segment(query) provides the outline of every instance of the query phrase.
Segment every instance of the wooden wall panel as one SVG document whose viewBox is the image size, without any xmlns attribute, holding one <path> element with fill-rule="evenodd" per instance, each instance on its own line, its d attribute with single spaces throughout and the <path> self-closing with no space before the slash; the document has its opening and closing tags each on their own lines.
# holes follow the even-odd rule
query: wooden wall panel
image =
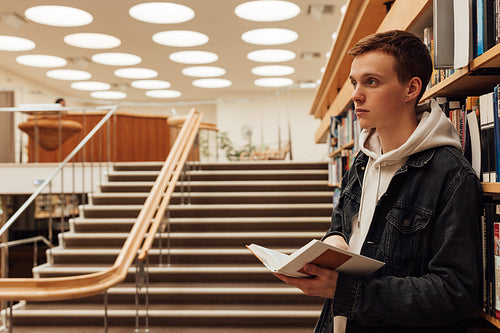
<svg viewBox="0 0 500 333">
<path fill-rule="evenodd" d="M 140 116 L 123 114 L 118 114 L 111 119 L 109 134 L 110 140 L 110 147 L 108 151 L 108 126 L 106 125 L 96 134 L 85 151 L 85 162 L 108 161 L 108 154 L 111 161 L 123 162 L 140 161 L 164 161 L 170 149 L 170 132 L 166 121 L 167 117 Z M 79 122 L 83 125 L 84 129 L 70 138 L 58 149 L 51 151 L 38 147 L 38 154 L 36 154 L 34 141 L 30 139 L 28 145 L 29 162 L 36 162 L 36 155 L 38 155 L 38 162 L 58 162 L 65 158 L 93 127 L 99 122 L 103 115 L 93 113 L 84 115 L 78 114 L 64 115 L 62 119 L 74 120 Z M 77 155 L 74 162 L 82 162 L 83 152 Z"/>
</svg>

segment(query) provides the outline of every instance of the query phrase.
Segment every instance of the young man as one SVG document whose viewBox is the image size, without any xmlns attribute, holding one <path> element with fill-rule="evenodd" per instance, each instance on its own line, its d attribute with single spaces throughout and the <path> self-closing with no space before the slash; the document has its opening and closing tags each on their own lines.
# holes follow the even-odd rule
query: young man
<svg viewBox="0 0 500 333">
<path fill-rule="evenodd" d="M 385 262 L 385 266 L 367 278 L 340 273 L 309 264 L 305 268 L 314 278 L 298 279 L 276 274 L 280 279 L 301 289 L 305 294 L 327 298 L 315 331 L 316 333 L 371 332 L 465 332 L 465 320 L 473 315 L 479 306 L 481 262 L 480 233 L 481 186 L 477 177 L 462 154 L 458 135 L 438 105 L 433 101 L 426 111 L 417 106 L 431 75 L 432 69 L 430 56 L 426 46 L 415 36 L 405 31 L 390 31 L 369 36 L 359 41 L 349 53 L 354 56 L 349 76 L 354 88 L 352 98 L 362 131 L 360 135 L 360 151 L 347 175 L 343 178 L 341 197 L 333 212 L 330 231 L 324 236 L 324 241 Z"/>
</svg>

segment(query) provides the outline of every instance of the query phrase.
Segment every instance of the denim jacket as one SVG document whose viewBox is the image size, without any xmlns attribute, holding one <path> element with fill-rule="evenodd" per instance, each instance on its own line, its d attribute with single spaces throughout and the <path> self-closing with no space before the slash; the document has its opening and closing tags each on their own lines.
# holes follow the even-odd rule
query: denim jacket
<svg viewBox="0 0 500 333">
<path fill-rule="evenodd" d="M 426 150 L 410 156 L 405 164 L 395 173 L 386 192 L 377 203 L 371 225 L 360 254 L 385 262 L 384 266 L 367 278 L 339 273 L 334 299 L 327 299 L 314 333 L 332 333 L 332 315 L 347 316 L 346 333 L 359 332 L 460 332 L 463 327 L 463 321 L 472 316 L 479 307 L 481 284 L 481 251 L 480 224 L 482 192 L 480 182 L 459 149 L 447 146 L 443 146 Z M 333 211 L 331 227 L 325 238 L 334 234 L 342 235 L 348 242 L 352 231 L 352 221 L 359 209 L 364 170 L 369 158 L 360 151 L 351 168 L 342 180 L 342 192 L 338 204 Z"/>
</svg>

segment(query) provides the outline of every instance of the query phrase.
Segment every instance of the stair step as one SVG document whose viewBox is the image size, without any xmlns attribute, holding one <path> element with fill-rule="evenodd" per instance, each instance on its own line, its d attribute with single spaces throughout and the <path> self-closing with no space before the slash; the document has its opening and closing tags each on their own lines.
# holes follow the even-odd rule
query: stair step
<svg viewBox="0 0 500 333">
<path fill-rule="evenodd" d="M 178 193 L 173 193 L 171 201 L 171 204 L 180 204 L 182 199 L 186 204 L 188 201 L 192 204 L 230 204 L 285 203 L 332 203 L 333 191 L 290 191 L 288 192 L 246 192 L 242 193 L 226 192 L 192 192 L 188 194 Z M 149 193 L 134 192 L 128 193 L 112 193 L 101 193 L 89 194 L 90 202 L 95 205 L 108 205 L 112 204 L 119 205 L 144 204 Z"/>
<path fill-rule="evenodd" d="M 240 161 L 230 162 L 204 163 L 202 164 L 189 162 L 185 164 L 191 169 L 212 170 L 285 170 L 293 169 L 292 170 L 304 169 L 308 170 L 323 169 L 327 169 L 329 165 L 325 162 L 304 162 L 282 161 L 252 161 L 250 162 Z M 118 162 L 113 165 L 113 169 L 117 171 L 159 171 L 165 162 Z"/>
<path fill-rule="evenodd" d="M 296 326 L 307 326 L 313 328 L 321 309 L 317 306 L 311 307 L 301 306 L 302 310 L 291 307 L 259 306 L 259 308 L 235 309 L 230 307 L 199 309 L 195 310 L 187 309 L 148 309 L 149 325 L 156 326 L 177 327 L 175 326 L 191 327 L 195 326 L 200 327 L 219 325 L 225 326 L 229 325 L 239 327 L 251 327 L 280 326 L 284 324 Z M 31 325 L 75 325 L 79 324 L 90 325 L 98 325 L 103 323 L 104 310 L 103 306 L 86 309 L 53 306 L 46 309 L 30 308 L 28 303 L 27 309 L 16 309 L 13 313 L 14 326 L 29 321 Z M 108 308 L 108 324 L 114 326 L 128 326 L 132 329 L 135 325 L 136 311 L 132 304 L 130 309 L 118 309 Z M 147 311 L 140 309 L 139 313 L 140 317 L 144 317 Z"/>
<path fill-rule="evenodd" d="M 306 216 L 302 217 L 246 217 L 216 218 L 201 217 L 191 218 L 169 218 L 170 224 L 171 232 L 189 232 L 218 231 L 222 230 L 229 231 L 294 231 L 327 230 L 330 225 L 330 216 Z M 87 218 L 77 217 L 69 221 L 72 230 L 80 232 L 128 232 L 137 219 L 132 218 Z"/>
<path fill-rule="evenodd" d="M 120 286 L 111 288 L 107 291 L 109 303 L 128 304 L 135 304 L 136 292 L 143 301 L 147 292 L 150 303 L 173 305 L 192 305 L 194 308 L 198 304 L 212 305 L 217 304 L 232 304 L 236 305 L 245 304 L 292 304 L 298 302 L 306 304 L 322 304 L 324 300 L 318 297 L 309 297 L 303 294 L 299 289 L 278 284 L 259 285 L 255 284 L 222 284 L 218 283 L 206 284 L 191 284 L 181 283 L 177 284 L 152 284 L 147 289 L 144 285 L 138 290 L 135 284 L 121 284 Z M 102 304 L 104 300 L 103 295 L 93 296 L 71 300 L 71 303 L 90 304 Z M 60 301 L 51 303 L 55 304 L 62 304 L 70 302 L 68 301 Z"/>
<path fill-rule="evenodd" d="M 233 170 L 189 171 L 183 176 L 184 180 L 189 179 L 192 181 L 205 181 L 224 180 L 239 181 L 272 180 L 326 180 L 328 175 L 328 169 L 324 170 Z M 108 174 L 108 181 L 155 181 L 159 174 L 159 171 L 120 171 Z"/>
<path fill-rule="evenodd" d="M 202 181 L 178 182 L 175 190 L 180 191 L 183 186 L 186 190 L 189 185 L 190 191 L 199 192 L 208 192 L 229 191 L 240 192 L 263 191 L 331 191 L 331 187 L 328 186 L 327 180 L 310 180 L 304 181 L 301 180 L 297 181 Z M 102 192 L 149 192 L 153 186 L 153 182 L 104 182 L 100 186 Z"/>
<path fill-rule="evenodd" d="M 149 279 L 150 283 L 165 283 L 166 280 L 170 283 L 270 283 L 278 283 L 283 286 L 283 283 L 271 274 L 269 270 L 261 264 L 251 265 L 241 265 L 237 266 L 233 265 L 174 265 L 168 266 L 166 259 L 163 266 L 151 265 L 148 267 Z M 101 263 L 100 265 L 77 265 L 73 264 L 61 265 L 43 264 L 33 268 L 33 273 L 34 277 L 49 277 L 68 276 L 86 274 L 102 271 L 110 267 Z M 124 282 L 134 283 L 136 270 L 135 266 L 132 265 Z"/>
<path fill-rule="evenodd" d="M 206 205 L 202 204 L 182 205 L 170 205 L 168 210 L 171 217 L 188 217 L 192 216 L 213 217 L 229 217 L 252 216 L 327 216 L 331 215 L 332 209 L 332 204 L 316 203 L 311 204 L 220 204 Z M 80 209 L 80 216 L 92 218 L 105 217 L 137 217 L 140 211 L 144 207 L 141 205 L 86 205 Z"/>
<path fill-rule="evenodd" d="M 167 241 L 170 237 L 170 244 L 173 248 L 200 247 L 237 247 L 252 243 L 257 243 L 265 245 L 270 244 L 277 246 L 287 246 L 292 247 L 298 244 L 305 244 L 312 239 L 317 238 L 321 238 L 324 234 L 324 230 L 315 232 L 291 232 L 284 234 L 281 232 L 197 232 L 183 233 L 181 232 L 156 234 L 156 240 L 152 247 L 158 247 L 160 238 L 164 248 Z M 77 247 L 82 247 L 89 248 L 100 247 L 104 248 L 113 247 L 120 248 L 129 234 L 116 232 L 110 233 L 84 233 L 66 232 L 59 235 L 60 239 L 66 248 Z"/>
<path fill-rule="evenodd" d="M 259 262 L 257 258 L 247 249 L 243 247 L 237 248 L 174 248 L 152 249 L 148 251 L 150 264 L 155 264 L 159 262 L 161 255 L 163 263 L 169 260 L 173 264 L 188 264 L 197 265 L 210 264 L 214 265 L 219 264 L 231 264 L 236 266 L 243 264 L 255 264 Z M 112 265 L 121 250 L 120 248 L 68 248 L 56 247 L 47 251 L 47 255 L 54 264 L 87 264 L 91 263 Z M 277 249 L 285 253 L 291 253 L 294 249 Z"/>
</svg>

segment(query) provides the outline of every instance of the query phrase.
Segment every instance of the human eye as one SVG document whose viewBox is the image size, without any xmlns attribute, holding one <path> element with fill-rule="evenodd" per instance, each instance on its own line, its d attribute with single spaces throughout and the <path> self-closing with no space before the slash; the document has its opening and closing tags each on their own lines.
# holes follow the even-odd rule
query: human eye
<svg viewBox="0 0 500 333">
<path fill-rule="evenodd" d="M 378 80 L 374 78 L 368 78 L 366 81 L 367 86 L 374 87 L 378 85 Z"/>
<path fill-rule="evenodd" d="M 351 84 L 355 89 L 357 84 L 355 80 L 351 80 Z"/>
</svg>

